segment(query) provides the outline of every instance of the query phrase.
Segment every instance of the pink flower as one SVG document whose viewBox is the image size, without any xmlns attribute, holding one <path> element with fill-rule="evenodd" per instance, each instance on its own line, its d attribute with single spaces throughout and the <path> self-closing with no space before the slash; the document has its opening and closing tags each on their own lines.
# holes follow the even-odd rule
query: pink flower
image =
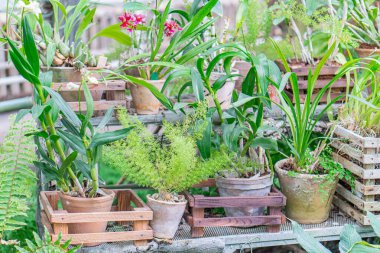
<svg viewBox="0 0 380 253">
<path fill-rule="evenodd" d="M 119 20 L 122 22 L 121 27 L 124 28 L 126 28 L 131 25 L 130 24 L 134 22 L 134 16 L 132 14 L 125 12 L 127 13 L 125 13 L 121 16 L 119 16 Z"/>
<path fill-rule="evenodd" d="M 165 35 L 169 37 L 173 35 L 176 31 L 180 31 L 183 29 L 173 20 L 170 20 L 166 21 L 164 25 L 165 27 L 164 29 Z"/>
<path fill-rule="evenodd" d="M 135 25 L 144 24 L 146 22 L 145 19 L 145 15 L 141 14 L 134 14 L 134 23 Z"/>
</svg>

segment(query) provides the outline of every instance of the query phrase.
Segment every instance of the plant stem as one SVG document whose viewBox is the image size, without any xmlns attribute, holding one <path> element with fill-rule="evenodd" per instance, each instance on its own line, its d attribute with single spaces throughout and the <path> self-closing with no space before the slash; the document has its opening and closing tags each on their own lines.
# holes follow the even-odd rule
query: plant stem
<svg viewBox="0 0 380 253">
<path fill-rule="evenodd" d="M 70 177 L 73 181 L 77 189 L 80 196 L 85 197 L 85 195 L 82 187 L 78 179 L 73 171 L 71 167 L 70 166 L 67 170 Z M 55 126 L 50 114 L 47 112 L 43 112 L 44 116 L 47 122 L 48 128 L 52 136 L 53 135 L 57 135 L 57 130 L 56 132 Z M 66 159 L 62 146 L 58 139 L 55 139 L 53 142 L 56 148 L 58 154 L 62 162 Z M 36 88 L 42 103 L 42 104 L 46 105 L 46 99 L 43 92 L 42 87 L 40 84 L 35 85 Z"/>
<path fill-rule="evenodd" d="M 207 78 L 205 81 L 204 79 L 206 86 L 206 88 L 212 97 L 213 100 L 217 110 L 219 118 L 220 118 L 221 123 L 225 122 L 224 121 L 222 115 L 223 117 L 223 112 L 219 101 L 217 97 L 217 95 L 211 87 L 210 82 Z"/>
</svg>

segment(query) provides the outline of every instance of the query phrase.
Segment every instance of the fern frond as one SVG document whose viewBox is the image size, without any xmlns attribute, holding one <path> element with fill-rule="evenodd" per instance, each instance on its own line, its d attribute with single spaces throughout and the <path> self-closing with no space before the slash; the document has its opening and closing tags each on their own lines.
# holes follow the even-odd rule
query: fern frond
<svg viewBox="0 0 380 253">
<path fill-rule="evenodd" d="M 26 211 L 28 210 L 28 199 L 31 197 L 36 179 L 35 174 L 29 167 L 35 159 L 35 149 L 32 137 L 26 137 L 25 133 L 33 132 L 35 128 L 32 121 L 22 121 L 14 124 L 14 117 L 10 118 L 13 123 L 10 128 L 8 133 L 2 145 L 0 145 L 0 240 L 1 240 L 5 231 L 9 231 L 16 230 L 25 225 L 23 219 L 26 215 Z"/>
</svg>

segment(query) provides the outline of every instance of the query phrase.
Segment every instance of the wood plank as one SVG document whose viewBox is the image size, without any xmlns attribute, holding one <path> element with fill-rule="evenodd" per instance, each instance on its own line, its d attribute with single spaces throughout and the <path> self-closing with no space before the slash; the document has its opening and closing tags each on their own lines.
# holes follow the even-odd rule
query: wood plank
<svg viewBox="0 0 380 253">
<path fill-rule="evenodd" d="M 89 243 L 96 243 L 117 242 L 121 241 L 142 240 L 148 240 L 153 239 L 153 230 L 142 230 L 138 231 L 114 232 L 93 233 L 83 234 L 70 234 L 62 235 L 62 240 L 65 241 L 72 239 L 71 244 L 74 245 Z M 59 236 L 53 234 L 51 239 L 56 240 Z"/>
<path fill-rule="evenodd" d="M 340 79 L 335 82 L 331 87 L 332 88 L 346 88 L 347 86 L 347 81 L 344 77 L 344 79 Z M 321 89 L 327 85 L 331 80 L 327 79 L 318 79 L 315 85 L 315 89 Z M 298 80 L 299 89 L 307 89 L 307 80 Z M 353 87 L 353 82 L 351 82 L 349 87 Z"/>
<path fill-rule="evenodd" d="M 193 195 L 192 195 L 188 192 L 187 191 L 183 193 L 185 197 L 188 202 L 188 204 L 190 207 L 194 207 L 195 201 Z"/>
<path fill-rule="evenodd" d="M 362 163 L 364 163 L 363 153 L 359 150 L 355 149 L 348 144 L 337 140 L 335 140 L 331 142 L 331 146 L 338 150 L 339 155 L 340 154 L 343 153 L 357 160 Z"/>
<path fill-rule="evenodd" d="M 42 205 L 43 209 L 46 213 L 47 217 L 48 217 L 49 221 L 51 221 L 54 211 L 47 198 L 45 193 L 47 193 L 43 191 L 41 192 L 40 193 L 40 202 Z"/>
<path fill-rule="evenodd" d="M 340 196 L 334 196 L 333 200 L 333 204 L 338 207 L 340 211 L 348 215 L 363 225 L 370 225 L 369 219 L 360 211 L 353 207 L 348 203 L 340 198 L 342 197 Z"/>
<path fill-rule="evenodd" d="M 365 211 L 380 211 L 380 202 L 373 201 L 369 202 L 367 202 L 356 196 L 342 186 L 343 185 L 338 184 L 336 192 L 340 195 L 346 200 L 353 204 L 359 209 Z"/>
<path fill-rule="evenodd" d="M 45 212 L 46 211 L 42 211 L 40 212 L 41 216 L 41 222 L 43 226 L 47 229 L 50 235 L 54 234 L 54 232 L 50 222 L 49 221 L 49 220 Z"/>
<path fill-rule="evenodd" d="M 51 223 L 82 223 L 95 222 L 118 221 L 132 221 L 147 220 L 151 220 L 153 215 L 151 211 L 120 211 L 116 212 L 107 212 L 85 213 L 66 213 L 68 214 L 53 213 L 50 219 Z"/>
<path fill-rule="evenodd" d="M 203 237 L 205 232 L 204 229 L 204 227 L 197 224 L 193 221 L 200 220 L 204 220 L 204 214 L 205 216 L 204 208 L 193 208 L 191 209 L 192 217 L 192 222 L 191 233 L 192 237 Z"/>
<path fill-rule="evenodd" d="M 206 180 L 205 180 L 199 183 L 192 186 L 194 188 L 212 187 L 216 186 L 215 179 L 216 178 L 211 178 Z"/>
<path fill-rule="evenodd" d="M 201 197 L 194 196 L 195 200 L 194 206 L 200 208 L 205 208 L 228 207 L 257 207 L 278 206 L 283 206 L 285 205 L 283 196 L 274 196 L 252 197 Z"/>
<path fill-rule="evenodd" d="M 147 210 L 151 210 L 137 195 L 133 190 L 128 190 L 130 194 L 130 199 L 136 206 L 137 207 L 142 208 L 146 208 Z"/>
<path fill-rule="evenodd" d="M 114 81 L 101 82 L 98 84 L 87 84 L 90 90 L 96 91 L 94 90 L 113 91 L 123 91 L 126 89 L 126 85 L 125 81 L 119 81 L 118 80 Z M 55 90 L 64 91 L 72 91 L 74 92 L 78 90 L 69 87 L 68 83 L 54 83 L 52 88 Z M 76 82 L 72 83 L 80 87 L 80 83 L 78 82 Z"/>
<path fill-rule="evenodd" d="M 148 221 L 134 221 L 133 224 L 133 230 L 137 232 L 147 230 L 149 226 Z M 134 243 L 136 247 L 142 246 L 146 246 L 148 244 L 148 240 L 135 240 Z"/>
<path fill-rule="evenodd" d="M 211 218 L 197 218 L 193 217 L 193 220 L 194 226 L 199 227 L 205 227 L 226 226 L 249 227 L 264 225 L 277 225 L 281 224 L 282 220 L 282 219 L 281 215 L 278 215 L 274 216 L 256 216 L 234 217 Z"/>
<path fill-rule="evenodd" d="M 352 162 L 340 155 L 334 152 L 332 154 L 333 159 L 337 162 L 341 163 L 343 167 L 359 177 L 363 179 L 380 179 L 380 170 L 374 169 L 373 170 L 369 169 L 365 169 L 356 164 Z"/>
<path fill-rule="evenodd" d="M 354 132 L 344 128 L 344 127 L 337 125 L 334 131 L 334 132 L 338 137 L 348 139 L 352 142 L 364 148 L 376 148 L 380 147 L 380 138 L 367 137 L 363 137 L 359 135 Z"/>
<path fill-rule="evenodd" d="M 107 110 L 112 107 L 121 106 L 125 107 L 126 105 L 126 101 L 124 100 L 109 101 L 105 100 L 100 100 L 102 101 L 94 101 L 94 110 L 97 111 L 103 110 Z M 79 105 L 80 107 L 81 111 L 86 111 L 86 102 L 80 102 L 80 105 L 79 102 L 67 102 L 72 109 L 76 112 L 80 111 L 79 108 Z"/>
</svg>

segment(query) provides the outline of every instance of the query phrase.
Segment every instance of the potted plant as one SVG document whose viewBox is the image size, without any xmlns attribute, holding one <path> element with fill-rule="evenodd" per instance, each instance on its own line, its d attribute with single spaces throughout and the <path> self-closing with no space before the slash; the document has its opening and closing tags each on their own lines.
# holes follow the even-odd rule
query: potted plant
<svg viewBox="0 0 380 253">
<path fill-rule="evenodd" d="M 154 236 L 160 238 L 168 239 L 173 238 L 183 215 L 187 202 L 183 195 L 179 195 L 179 193 L 189 188 L 193 185 L 207 178 L 215 173 L 215 169 L 212 162 L 202 162 L 197 155 L 196 141 L 200 138 L 203 128 L 200 128 L 192 132 L 193 126 L 198 119 L 198 116 L 203 114 L 201 109 L 194 114 L 186 118 L 182 124 L 172 124 L 165 121 L 164 125 L 163 138 L 157 139 L 152 133 L 148 131 L 142 123 L 129 117 L 124 110 L 119 110 L 118 118 L 124 127 L 129 127 L 134 126 L 134 128 L 125 140 L 117 142 L 106 148 L 105 157 L 105 161 L 114 167 L 119 169 L 122 174 L 130 181 L 142 186 L 151 187 L 159 192 L 148 196 L 147 204 L 153 211 L 153 219 L 150 224 L 154 231 Z"/>
<path fill-rule="evenodd" d="M 157 114 L 159 110 L 161 100 L 154 95 L 159 91 L 165 89 L 165 79 L 174 68 L 184 69 L 183 65 L 190 61 L 195 57 L 210 47 L 215 41 L 214 39 L 206 42 L 202 41 L 201 37 L 204 31 L 216 21 L 212 19 L 205 21 L 219 0 L 210 0 L 198 9 L 199 2 L 194 2 L 194 10 L 188 14 L 183 11 L 170 9 L 172 1 L 168 1 L 164 7 L 164 11 L 159 11 L 164 1 L 156 0 L 154 7 L 148 6 L 141 3 L 131 2 L 127 2 L 125 5 L 126 12 L 119 18 L 121 22 L 121 28 L 126 30 L 131 34 L 129 37 L 132 42 L 132 46 L 127 54 L 128 59 L 122 66 L 126 73 L 124 77 L 129 84 L 134 105 L 138 114 Z"/>
<path fill-rule="evenodd" d="M 294 58 L 288 60 L 287 62 L 292 72 L 296 73 L 299 80 L 299 91 L 297 91 L 303 103 L 305 101 L 307 89 L 308 72 L 310 68 L 314 71 L 316 66 L 332 43 L 333 41 L 337 41 L 333 53 L 329 56 L 328 60 L 321 70 L 315 86 L 314 98 L 317 92 L 321 89 L 334 77 L 341 65 L 345 63 L 346 59 L 340 50 L 346 48 L 355 44 L 354 40 L 346 30 L 345 27 L 347 20 L 348 5 L 344 4 L 341 11 L 337 12 L 332 4 L 325 3 L 320 5 L 315 5 L 310 2 L 304 1 L 300 3 L 296 1 L 277 1 L 279 2 L 271 7 L 273 15 L 273 21 L 275 25 L 285 22 L 287 30 L 287 35 L 294 49 Z M 330 88 L 329 92 L 323 96 L 320 103 L 325 103 L 338 96 L 347 89 L 351 88 L 353 84 L 348 84 L 344 77 L 335 82 Z M 292 96 L 297 96 L 290 86 L 286 86 L 286 91 Z M 287 71 L 280 59 L 277 62 L 283 72 Z"/>
<path fill-rule="evenodd" d="M 36 144 L 39 160 L 34 162 L 35 166 L 44 174 L 47 179 L 56 181 L 60 192 L 60 197 L 63 208 L 69 212 L 95 212 L 110 211 L 115 193 L 100 189 L 98 172 L 102 146 L 125 137 L 131 129 L 123 129 L 110 132 L 101 132 L 112 116 L 112 107 L 107 113 L 98 127 L 94 128 L 90 122 L 94 109 L 92 97 L 86 83 L 83 83 L 84 93 L 86 100 L 86 113 L 76 115 L 59 94 L 50 88 L 52 81 L 52 72 L 40 73 L 39 56 L 32 32 L 26 15 L 22 20 L 22 51 L 16 46 L 16 42 L 6 36 L 7 42 L 10 48 L 9 53 L 12 61 L 18 71 L 33 87 L 35 93 L 33 109 L 21 110 L 18 116 L 18 120 L 27 114 L 31 113 L 34 119 L 39 123 L 41 130 L 33 133 Z M 102 221 L 79 226 L 74 223 L 69 225 L 69 233 L 100 232 L 105 230 L 107 224 Z M 59 130 L 56 125 L 59 119 L 63 126 Z"/>
<path fill-rule="evenodd" d="M 355 85 L 346 102 L 338 111 L 338 122 L 334 129 L 334 134 L 335 140 L 331 143 L 334 150 L 333 156 L 334 160 L 340 162 L 344 168 L 352 172 L 355 176 L 355 187 L 354 189 L 343 181 L 339 183 L 336 196 L 334 199 L 334 204 L 340 207 L 342 211 L 346 213 L 363 225 L 369 225 L 369 221 L 365 214 L 369 211 L 379 211 L 378 207 L 371 205 L 376 201 L 378 194 L 378 188 L 377 184 L 378 176 L 373 173 L 378 170 L 380 162 L 378 158 L 379 157 L 380 123 L 380 99 L 379 94 L 380 88 L 376 74 L 380 70 L 379 56 L 367 57 L 361 61 L 361 70 L 355 72 Z"/>
<path fill-rule="evenodd" d="M 323 115 L 340 97 L 336 97 L 329 103 L 323 107 L 321 113 L 317 114 L 316 109 L 321 98 L 334 82 L 349 71 L 358 61 L 347 62 L 341 69 L 325 87 L 319 91 L 312 102 L 312 96 L 318 77 L 322 68 L 335 48 L 335 42 L 329 49 L 327 53 L 320 61 L 316 67 L 314 72 L 310 72 L 306 99 L 305 104 L 301 107 L 301 99 L 296 93 L 294 97 L 294 107 L 291 100 L 284 91 L 285 84 L 289 81 L 294 92 L 298 91 L 298 80 L 295 73 L 286 74 L 281 82 L 281 85 L 275 84 L 280 96 L 281 104 L 277 104 L 285 113 L 287 121 L 289 125 L 291 138 L 287 142 L 291 155 L 289 158 L 278 161 L 275 165 L 275 170 L 279 178 L 282 191 L 287 198 L 286 215 L 291 219 L 301 223 L 320 223 L 326 220 L 328 217 L 333 197 L 337 184 L 339 178 L 349 177 L 351 173 L 343 169 L 341 165 L 333 161 L 331 157 L 331 149 L 327 148 L 331 131 L 323 138 L 313 138 L 312 134 L 317 123 Z M 280 56 L 287 71 L 290 72 L 290 68 L 287 64 L 285 59 L 274 41 L 273 42 Z"/>
<path fill-rule="evenodd" d="M 346 26 L 352 34 L 355 39 L 359 42 L 359 47 L 356 48 L 356 51 L 359 57 L 362 58 L 367 57 L 374 54 L 380 54 L 380 44 L 379 39 L 380 33 L 379 12 L 379 5 L 376 1 L 354 0 L 350 6 L 348 14 L 349 22 L 346 23 Z"/>
</svg>

